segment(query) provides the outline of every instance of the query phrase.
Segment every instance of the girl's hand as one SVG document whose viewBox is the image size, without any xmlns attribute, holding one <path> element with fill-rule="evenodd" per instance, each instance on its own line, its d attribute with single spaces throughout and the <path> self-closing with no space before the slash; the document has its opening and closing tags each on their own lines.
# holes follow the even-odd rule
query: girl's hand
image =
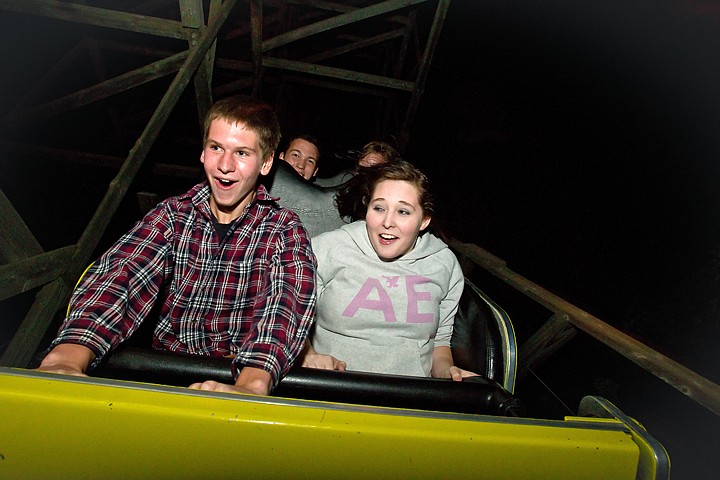
<svg viewBox="0 0 720 480">
<path fill-rule="evenodd" d="M 346 367 L 346 362 L 339 360 L 332 356 L 329 355 L 307 352 L 303 359 L 302 366 L 311 368 L 331 370 L 345 371 Z"/>
<path fill-rule="evenodd" d="M 478 376 L 478 374 L 470 371 L 464 370 L 456 366 L 452 366 L 448 369 L 448 373 L 447 377 L 451 378 L 454 381 L 462 381 L 463 378 Z"/>
</svg>

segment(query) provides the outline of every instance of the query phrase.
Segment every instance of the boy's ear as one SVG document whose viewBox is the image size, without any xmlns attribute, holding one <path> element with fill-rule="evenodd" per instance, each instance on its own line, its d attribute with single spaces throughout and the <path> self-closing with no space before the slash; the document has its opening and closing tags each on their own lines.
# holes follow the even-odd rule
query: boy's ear
<svg viewBox="0 0 720 480">
<path fill-rule="evenodd" d="M 200 160 L 202 164 L 203 162 L 203 165 L 205 160 L 204 155 L 204 149 L 201 153 Z"/>
<path fill-rule="evenodd" d="M 431 217 L 429 216 L 425 216 L 420 226 L 420 231 L 424 231 L 427 228 L 431 221 Z"/>
<path fill-rule="evenodd" d="M 264 160 L 260 171 L 261 175 L 267 175 L 270 171 L 273 164 L 274 156 L 274 152 L 271 152 Z"/>
</svg>

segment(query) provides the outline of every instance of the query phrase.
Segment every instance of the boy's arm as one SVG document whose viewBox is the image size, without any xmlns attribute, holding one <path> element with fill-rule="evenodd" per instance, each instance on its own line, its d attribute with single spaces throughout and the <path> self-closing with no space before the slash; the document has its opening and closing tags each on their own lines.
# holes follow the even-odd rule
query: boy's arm
<svg viewBox="0 0 720 480">
<path fill-rule="evenodd" d="M 87 369 L 90 364 L 95 358 L 95 354 L 88 348 L 84 346 L 75 344 L 58 344 L 44 357 L 38 369 L 42 371 L 69 375 L 84 376 Z"/>
<path fill-rule="evenodd" d="M 257 299 L 257 305 L 262 314 L 257 320 L 252 330 L 241 345 L 233 363 L 233 372 L 243 372 L 250 367 L 267 371 L 271 375 L 270 390 L 287 373 L 301 352 L 315 315 L 316 263 L 305 228 L 299 223 L 293 222 L 281 235 L 273 240 L 276 252 L 270 265 L 264 272 L 266 289 L 264 295 Z"/>
</svg>

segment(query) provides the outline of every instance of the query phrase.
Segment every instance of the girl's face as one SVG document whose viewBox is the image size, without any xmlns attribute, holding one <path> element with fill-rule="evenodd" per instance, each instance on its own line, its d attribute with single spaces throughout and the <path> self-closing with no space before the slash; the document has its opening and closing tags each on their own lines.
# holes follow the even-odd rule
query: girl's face
<svg viewBox="0 0 720 480">
<path fill-rule="evenodd" d="M 431 218 L 425 217 L 421 208 L 418 189 L 415 185 L 407 181 L 391 180 L 383 180 L 377 184 L 374 190 L 366 212 L 366 227 L 371 244 L 381 260 L 390 261 L 400 257 L 412 250 L 419 234 L 423 230 L 429 225 Z"/>
</svg>

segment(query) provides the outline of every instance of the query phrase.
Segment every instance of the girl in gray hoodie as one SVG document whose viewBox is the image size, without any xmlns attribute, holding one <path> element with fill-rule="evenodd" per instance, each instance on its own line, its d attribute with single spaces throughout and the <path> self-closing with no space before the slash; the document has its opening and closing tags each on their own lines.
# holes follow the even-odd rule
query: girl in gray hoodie
<svg viewBox="0 0 720 480">
<path fill-rule="evenodd" d="M 365 169 L 353 179 L 360 187 L 365 208 L 365 218 L 312 238 L 312 246 L 317 259 L 317 314 L 311 341 L 307 343 L 302 365 L 306 367 L 457 379 L 477 374 L 454 367 L 450 346 L 454 319 L 464 284 L 462 271 L 455 256 L 444 242 L 428 230 L 434 210 L 426 176 L 404 159 Z"/>
</svg>

